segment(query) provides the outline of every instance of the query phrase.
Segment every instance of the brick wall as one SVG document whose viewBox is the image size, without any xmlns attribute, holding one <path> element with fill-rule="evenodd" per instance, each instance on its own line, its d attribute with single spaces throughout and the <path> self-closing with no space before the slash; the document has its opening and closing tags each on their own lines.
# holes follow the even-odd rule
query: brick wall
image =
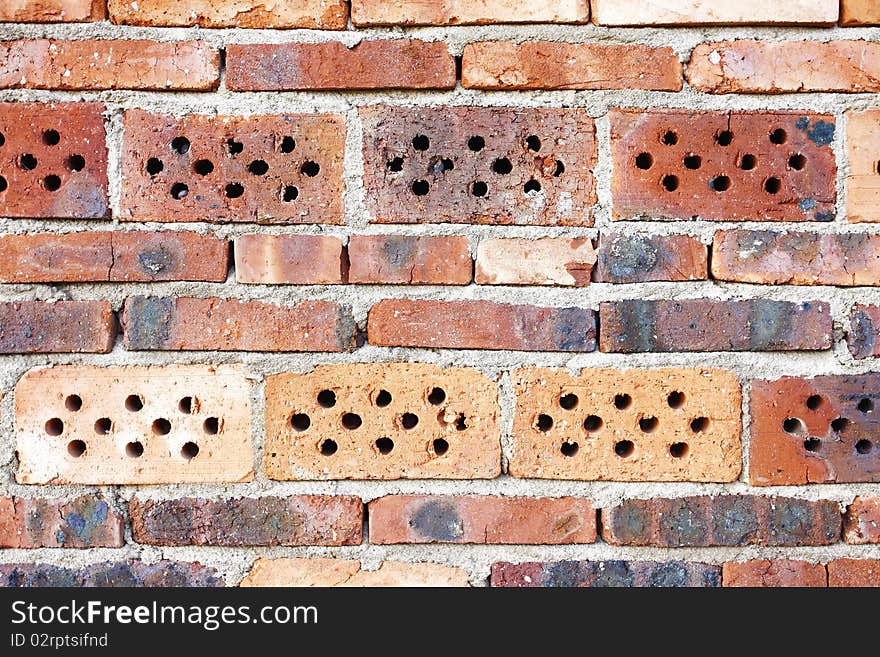
<svg viewBox="0 0 880 657">
<path fill-rule="evenodd" d="M 16 0 L 0 16 L 0 169 L 0 585 L 554 585 L 825 586 L 880 585 L 880 367 L 880 209 L 880 49 L 875 2 L 802 0 L 787 3 L 611 0 L 544 2 L 307 1 L 266 5 L 240 0 Z"/>
</svg>

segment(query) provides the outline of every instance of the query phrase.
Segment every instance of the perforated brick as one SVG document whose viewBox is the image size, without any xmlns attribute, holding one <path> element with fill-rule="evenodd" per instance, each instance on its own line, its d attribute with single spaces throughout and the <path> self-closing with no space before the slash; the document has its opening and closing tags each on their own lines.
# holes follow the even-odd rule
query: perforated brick
<svg viewBox="0 0 880 657">
<path fill-rule="evenodd" d="M 586 480 L 728 482 L 737 479 L 741 469 L 741 387 L 734 373 L 709 369 L 665 369 L 641 370 L 585 369 L 576 377 L 563 370 L 528 368 L 512 372 L 516 400 L 509 474 L 522 478 Z"/>
<path fill-rule="evenodd" d="M 614 169 L 612 180 L 613 214 L 615 219 L 640 218 L 666 220 L 685 220 L 694 219 L 744 221 L 830 221 L 834 219 L 836 194 L 835 188 L 836 166 L 832 145 L 835 137 L 835 120 L 833 116 L 804 113 L 763 112 L 699 112 L 688 110 L 645 111 L 641 110 L 612 110 L 609 114 L 611 122 L 611 140 Z"/>
<path fill-rule="evenodd" d="M 880 374 L 818 376 L 814 378 L 785 377 L 774 381 L 753 381 L 751 389 L 751 430 L 749 479 L 754 486 L 797 485 L 815 483 L 880 482 L 880 407 L 875 412 L 875 404 L 880 404 Z"/>
<path fill-rule="evenodd" d="M 594 123 L 586 111 L 574 109 L 470 107 L 414 108 L 375 106 L 360 109 L 364 132 L 364 185 L 371 221 L 382 223 L 454 223 L 558 225 L 592 225 L 590 208 L 596 201 L 592 171 L 597 160 Z"/>
<path fill-rule="evenodd" d="M 15 478 L 22 484 L 153 484 L 199 482 L 238 482 L 252 479 L 253 454 L 250 443 L 250 386 L 243 369 L 235 366 L 195 366 L 174 365 L 158 367 L 116 367 L 58 366 L 31 370 L 20 379 L 15 389 L 15 416 L 19 467 Z"/>
<path fill-rule="evenodd" d="M 847 152 L 849 164 L 849 172 L 847 176 L 847 214 L 849 222 L 880 222 L 880 110 L 870 110 L 862 112 L 847 112 Z"/>
<path fill-rule="evenodd" d="M 275 559 L 261 558 L 256 561 L 248 574 L 238 586 L 245 587 L 465 587 L 469 586 L 467 573 L 459 568 L 433 563 L 410 563 L 385 561 L 373 570 L 365 570 L 358 560 L 323 558 L 281 558 Z"/>
<path fill-rule="evenodd" d="M 274 224 L 341 223 L 343 211 L 342 197 L 343 189 L 342 164 L 346 128 L 342 116 L 328 114 L 270 115 L 246 117 L 190 115 L 179 118 L 130 109 L 125 113 L 122 162 L 121 220 L 138 221 L 183 221 L 250 222 Z"/>
<path fill-rule="evenodd" d="M 430 364 L 380 363 L 322 366 L 307 374 L 287 373 L 266 377 L 266 440 L 264 468 L 269 478 L 287 480 L 359 479 L 492 479 L 500 473 L 500 426 L 496 384 L 476 370 L 460 368 L 444 369 Z"/>
<path fill-rule="evenodd" d="M 198 26 L 210 28 L 230 27 L 253 28 L 301 28 L 339 30 L 345 29 L 348 16 L 347 3 L 343 0 L 305 0 L 268 2 L 262 0 L 178 0 L 108 0 L 109 17 L 114 23 L 149 26 Z"/>
<path fill-rule="evenodd" d="M 103 116 L 104 105 L 96 103 L 0 103 L 0 216 L 50 218 L 105 218 L 109 213 L 107 194 L 107 158 L 106 135 Z"/>
</svg>

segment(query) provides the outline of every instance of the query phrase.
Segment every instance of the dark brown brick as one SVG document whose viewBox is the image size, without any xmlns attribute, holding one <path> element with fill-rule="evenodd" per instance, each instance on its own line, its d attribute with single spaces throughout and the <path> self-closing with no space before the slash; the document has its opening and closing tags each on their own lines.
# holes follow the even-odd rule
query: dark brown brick
<svg viewBox="0 0 880 657">
<path fill-rule="evenodd" d="M 72 548 L 119 547 L 123 546 L 123 518 L 114 512 L 100 496 L 84 495 L 68 502 L 54 499 L 0 497 L 0 548 L 26 548 L 59 547 Z"/>
<path fill-rule="evenodd" d="M 164 560 L 149 564 L 138 560 L 97 563 L 77 569 L 37 563 L 20 563 L 0 564 L 0 587 L 124 587 L 224 587 L 224 582 L 214 568 L 204 566 L 196 561 L 191 563 Z"/>
<path fill-rule="evenodd" d="M 709 564 L 674 561 L 667 562 L 625 561 L 566 561 L 545 563 L 529 562 L 517 564 L 501 562 L 492 564 L 490 583 L 493 587 L 721 587 L 721 567 Z"/>
<path fill-rule="evenodd" d="M 849 351 L 857 359 L 863 359 L 880 355 L 880 341 L 878 337 L 880 333 L 880 306 L 858 304 L 852 308 L 850 316 L 851 328 L 847 335 L 847 343 Z"/>
<path fill-rule="evenodd" d="M 593 276 L 595 282 L 622 284 L 659 281 L 679 281 L 706 280 L 708 276 L 708 248 L 696 238 L 684 235 L 652 236 L 616 232 L 600 236 L 597 252 L 598 257 Z"/>
<path fill-rule="evenodd" d="M 23 301 L 19 302 L 0 302 L 0 353 L 60 353 L 65 352 L 106 353 L 111 350 L 116 334 L 116 320 L 108 301 Z"/>
</svg>

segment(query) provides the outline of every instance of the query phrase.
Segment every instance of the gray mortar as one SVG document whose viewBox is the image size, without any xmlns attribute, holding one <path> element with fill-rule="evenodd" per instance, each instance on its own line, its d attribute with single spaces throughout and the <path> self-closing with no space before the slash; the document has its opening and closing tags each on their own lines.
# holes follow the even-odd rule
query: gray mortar
<svg viewBox="0 0 880 657">
<path fill-rule="evenodd" d="M 492 481 L 386 481 L 279 482 L 268 480 L 261 470 L 263 395 L 262 375 L 284 371 L 306 371 L 318 364 L 405 361 L 471 366 L 500 381 L 502 440 L 505 467 L 510 456 L 514 401 L 508 370 L 534 365 L 571 368 L 600 367 L 713 366 L 735 371 L 744 385 L 743 413 L 748 411 L 749 379 L 784 376 L 866 372 L 876 368 L 873 359 L 854 361 L 842 340 L 849 327 L 848 309 L 855 303 L 880 303 L 880 288 L 761 286 L 713 282 L 622 285 L 594 284 L 586 288 L 386 286 L 258 286 L 237 284 L 232 271 L 226 283 L 185 283 L 41 285 L 3 285 L 0 300 L 109 299 L 117 311 L 126 296 L 137 294 L 211 296 L 291 302 L 303 299 L 327 299 L 350 305 L 360 328 L 364 329 L 368 307 L 382 298 L 471 299 L 597 308 L 599 301 L 620 299 L 751 298 L 829 301 L 834 321 L 834 350 L 808 353 L 582 354 L 434 350 L 367 346 L 348 354 L 285 354 L 193 352 L 126 352 L 118 342 L 108 355 L 71 354 L 0 357 L 0 388 L 5 394 L 0 409 L 0 495 L 71 498 L 84 493 L 102 493 L 117 512 L 127 513 L 126 501 L 134 495 L 157 500 L 191 495 L 211 498 L 312 493 L 355 494 L 366 500 L 393 493 L 480 494 L 543 496 L 577 495 L 592 499 L 597 509 L 614 505 L 623 499 L 727 493 L 779 494 L 808 499 L 832 499 L 845 506 L 857 495 L 877 495 L 878 484 L 844 484 L 764 488 L 748 487 L 744 473 L 735 484 L 577 482 L 522 480 L 505 475 Z M 183 229 L 232 237 L 249 232 L 336 235 L 346 240 L 349 234 L 465 235 L 474 253 L 478 242 L 487 237 L 594 236 L 613 230 L 659 235 L 685 232 L 709 244 L 715 230 L 734 227 L 781 229 L 777 223 L 611 221 L 609 107 L 676 107 L 700 109 L 785 109 L 832 113 L 837 117 L 838 215 L 834 222 L 797 226 L 814 233 L 875 232 L 873 225 L 848 225 L 845 215 L 845 110 L 880 106 L 874 94 L 703 95 L 686 86 L 681 93 L 634 91 L 477 92 L 459 87 L 452 91 L 233 93 L 222 88 L 214 93 L 108 92 L 0 91 L 0 101 L 100 101 L 107 104 L 111 208 L 119 211 L 122 110 L 140 108 L 180 115 L 191 113 L 250 114 L 289 112 L 338 112 L 347 115 L 345 226 L 267 226 L 196 223 L 147 224 L 112 221 L 40 221 L 0 218 L 0 232 Z M 19 377 L 31 367 L 65 363 L 94 364 L 243 363 L 253 375 L 252 414 L 255 480 L 245 484 L 96 487 L 76 486 L 25 486 L 16 484 L 13 388 Z M 422 106 L 457 105 L 581 107 L 597 118 L 599 157 L 596 173 L 598 200 L 593 228 L 442 225 L 369 225 L 364 200 L 358 105 L 379 104 Z M 465 568 L 474 585 L 485 585 L 492 562 L 573 559 L 693 560 L 711 563 L 783 556 L 821 563 L 840 556 L 880 558 L 880 545 L 789 548 L 624 548 L 601 544 L 569 546 L 497 546 L 431 545 L 277 548 L 153 547 L 134 544 L 128 529 L 124 548 L 1 550 L 0 562 L 42 562 L 75 567 L 98 561 L 137 557 L 152 561 L 163 558 L 198 561 L 217 568 L 231 585 L 240 581 L 256 556 L 332 556 L 362 559 L 366 568 L 376 568 L 383 559 L 441 562 Z M 410 37 L 445 41 L 456 56 L 467 42 L 485 40 L 635 43 L 671 47 L 686 62 L 693 47 L 701 42 L 748 38 L 776 41 L 855 39 L 880 41 L 880 28 L 601 28 L 590 25 L 491 26 L 360 30 L 353 32 L 121 27 L 105 23 L 42 25 L 0 24 L 0 41 L 19 38 L 203 40 L 220 49 L 227 44 L 341 41 L 351 46 L 366 38 Z M 744 426 L 743 453 L 747 457 L 750 431 Z"/>
</svg>

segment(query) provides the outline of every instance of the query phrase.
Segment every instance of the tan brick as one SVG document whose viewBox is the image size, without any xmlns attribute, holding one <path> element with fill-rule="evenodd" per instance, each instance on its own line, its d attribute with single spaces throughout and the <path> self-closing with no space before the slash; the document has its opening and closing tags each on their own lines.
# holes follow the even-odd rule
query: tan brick
<svg viewBox="0 0 880 657">
<path fill-rule="evenodd" d="M 53 499 L 0 497 L 0 548 L 28 548 L 59 547 L 72 548 L 121 547 L 124 542 L 123 517 L 113 511 L 100 496 L 84 495 L 68 501 Z"/>
<path fill-rule="evenodd" d="M 682 66 L 673 49 L 668 47 L 657 48 L 643 45 L 609 45 L 590 43 L 573 44 L 553 42 L 530 41 L 518 44 L 511 42 L 482 42 L 467 44 L 463 50 L 462 71 L 462 87 L 489 90 L 569 89 L 582 90 L 623 89 L 639 89 L 680 91 L 682 87 Z"/>
<path fill-rule="evenodd" d="M 283 284 L 302 285 L 343 283 L 343 247 L 340 238 L 328 236 L 247 234 L 236 237 L 234 247 L 237 282 L 256 284 Z"/>
<path fill-rule="evenodd" d="M 365 479 L 485 479 L 499 476 L 501 455 L 497 385 L 476 370 L 461 368 L 444 369 L 430 364 L 382 363 L 321 366 L 306 374 L 282 374 L 266 377 L 266 440 L 264 468 L 269 478 L 285 480 Z"/>
<path fill-rule="evenodd" d="M 51 353 L 109 353 L 112 349 L 116 334 L 116 320 L 108 301 L 22 301 L 18 302 L 0 302 L 0 354 Z"/>
<path fill-rule="evenodd" d="M 880 560 L 874 560 L 868 559 L 864 560 L 844 558 L 831 561 L 827 565 L 829 587 L 880 587 Z"/>
<path fill-rule="evenodd" d="M 880 110 L 870 110 L 862 112 L 847 112 L 847 152 L 849 163 L 849 171 L 846 182 L 847 188 L 847 214 L 849 222 L 880 222 Z"/>
<path fill-rule="evenodd" d="M 732 372 L 708 369 L 585 369 L 576 377 L 563 370 L 528 368 L 512 372 L 516 403 L 509 474 L 521 478 L 630 481 L 676 481 L 733 482 L 741 472 L 741 387 Z"/>
<path fill-rule="evenodd" d="M 851 544 L 865 544 L 880 543 L 880 497 L 856 497 L 852 504 L 848 506 L 844 518 L 844 540 Z"/>
<path fill-rule="evenodd" d="M 439 285 L 468 285 L 473 279 L 473 262 L 470 256 L 468 238 L 461 236 L 357 235 L 349 239 L 348 254 L 350 263 L 349 282 L 360 284 L 416 284 Z"/>
<path fill-rule="evenodd" d="M 490 3 L 483 0 L 444 0 L 440 2 L 426 2 L 422 0 L 352 0 L 352 22 L 357 26 L 384 25 L 462 25 L 504 23 L 586 23 L 589 18 L 589 0 L 535 0 L 525 4 L 514 0 L 494 0 Z"/>
<path fill-rule="evenodd" d="M 128 366 L 124 367 L 59 366 L 29 370 L 15 387 L 15 415 L 19 467 L 15 479 L 22 484 L 80 484 L 95 485 L 249 481 L 253 476 L 253 454 L 250 442 L 250 385 L 242 368 L 228 365 L 204 366 L 173 365 L 157 367 Z"/>
<path fill-rule="evenodd" d="M 728 562 L 723 565 L 722 572 L 723 587 L 805 587 L 822 588 L 827 587 L 827 575 L 825 566 L 821 564 L 814 564 L 802 561 L 782 559 L 775 560 L 754 560 L 743 562 Z"/>
<path fill-rule="evenodd" d="M 458 568 L 432 563 L 409 563 L 385 561 L 374 571 L 363 570 L 360 561 L 328 558 L 280 558 L 276 559 L 260 558 L 254 564 L 247 576 L 239 584 L 243 587 L 256 587 L 260 586 L 279 587 L 465 587 L 469 586 L 467 573 Z"/>
<path fill-rule="evenodd" d="M 477 249 L 475 283 L 486 285 L 541 285 L 584 286 L 589 285 L 593 266 L 596 261 L 596 255 L 591 240 L 584 238 L 544 238 L 536 239 L 503 238 L 481 240 Z"/>
<path fill-rule="evenodd" d="M 628 231 L 600 235 L 594 274 L 594 282 L 621 284 L 658 281 L 679 281 L 706 280 L 708 276 L 708 249 L 699 239 L 685 235 L 641 235 Z"/>
<path fill-rule="evenodd" d="M 844 26 L 877 25 L 880 24 L 880 5 L 874 0 L 841 0 L 841 9 L 840 24 Z"/>
<path fill-rule="evenodd" d="M 709 0 L 624 0 L 592 0 L 593 21 L 599 25 L 620 26 L 662 25 L 735 24 L 764 24 L 787 25 L 802 24 L 831 25 L 838 20 L 838 0 L 791 0 L 785 3 L 769 2 L 761 0 L 740 0 L 736 2 Z"/>
<path fill-rule="evenodd" d="M 198 26 L 211 28 L 230 27 L 253 28 L 301 28 L 339 30 L 345 29 L 348 16 L 347 3 L 343 0 L 304 0 L 267 2 L 263 0 L 187 0 L 184 4 L 177 0 L 107 0 L 110 18 L 116 24 L 155 26 Z"/>
<path fill-rule="evenodd" d="M 0 22 L 21 23 L 87 22 L 102 20 L 106 15 L 105 0 L 5 0 L 0 7 Z"/>
</svg>

